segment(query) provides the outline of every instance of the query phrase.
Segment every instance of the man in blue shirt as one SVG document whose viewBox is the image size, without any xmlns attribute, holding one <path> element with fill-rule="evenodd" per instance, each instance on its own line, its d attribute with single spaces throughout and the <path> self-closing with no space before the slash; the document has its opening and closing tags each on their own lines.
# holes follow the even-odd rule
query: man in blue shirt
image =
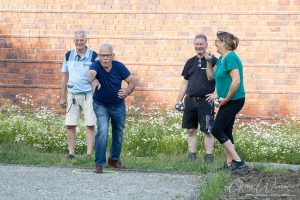
<svg viewBox="0 0 300 200">
<path fill-rule="evenodd" d="M 108 159 L 108 164 L 117 169 L 123 169 L 124 166 L 120 160 L 121 149 L 122 145 L 124 126 L 125 128 L 126 109 L 124 99 L 134 91 L 135 83 L 129 71 L 123 63 L 113 60 L 114 56 L 112 45 L 106 44 L 101 44 L 99 54 L 100 60 L 93 63 L 90 68 L 88 78 L 91 83 L 94 92 L 93 99 L 94 100 L 93 105 L 97 120 L 98 128 L 95 140 L 95 165 L 96 163 L 95 173 L 103 173 L 103 165 L 106 164 L 106 150 L 108 137 L 109 121 L 111 121 L 112 129 L 112 142 L 110 150 L 110 155 Z M 121 85 L 123 80 L 127 83 L 127 87 L 122 89 Z"/>
<path fill-rule="evenodd" d="M 86 46 L 87 42 L 87 33 L 83 30 L 79 30 L 75 32 L 74 41 L 76 48 L 70 51 L 65 54 L 65 58 L 61 70 L 63 74 L 62 79 L 60 96 L 59 100 L 59 104 L 64 108 L 66 108 L 66 115 L 65 124 L 67 127 L 68 149 L 69 150 L 67 158 L 74 158 L 75 153 L 76 131 L 76 127 L 79 121 L 81 112 L 83 112 L 84 116 L 84 123 L 86 127 L 87 137 L 87 154 L 92 155 L 94 140 L 94 136 L 96 121 L 96 117 L 93 108 L 92 89 L 90 83 L 88 82 L 87 75 L 90 66 L 97 56 L 97 53 Z"/>
</svg>

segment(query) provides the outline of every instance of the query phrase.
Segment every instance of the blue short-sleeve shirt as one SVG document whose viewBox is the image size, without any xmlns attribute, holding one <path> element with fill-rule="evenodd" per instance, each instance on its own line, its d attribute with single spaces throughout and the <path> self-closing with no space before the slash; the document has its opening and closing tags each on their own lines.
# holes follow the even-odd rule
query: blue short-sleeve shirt
<svg viewBox="0 0 300 200">
<path fill-rule="evenodd" d="M 71 50 L 67 59 L 67 56 L 65 56 L 64 62 L 63 62 L 61 71 L 67 73 L 68 73 L 69 77 L 68 80 L 68 84 L 73 85 L 72 89 L 68 87 L 68 92 L 74 94 L 83 93 L 87 93 L 91 91 L 91 86 L 89 82 L 88 81 L 87 76 L 90 66 L 92 63 L 93 53 L 94 51 L 88 48 L 84 56 L 85 57 L 80 58 L 75 49 Z"/>
</svg>

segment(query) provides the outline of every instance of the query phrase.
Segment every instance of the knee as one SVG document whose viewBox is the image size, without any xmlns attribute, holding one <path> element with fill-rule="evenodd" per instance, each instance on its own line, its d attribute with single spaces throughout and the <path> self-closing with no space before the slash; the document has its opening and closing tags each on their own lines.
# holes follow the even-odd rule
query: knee
<svg viewBox="0 0 300 200">
<path fill-rule="evenodd" d="M 216 126 L 215 126 L 211 129 L 211 133 L 219 142 L 221 137 L 222 133 L 222 130 L 220 129 Z"/>
<path fill-rule="evenodd" d="M 76 126 L 66 126 L 67 130 L 75 130 Z"/>
<path fill-rule="evenodd" d="M 188 131 L 188 135 L 191 136 L 196 136 L 197 130 L 198 129 L 189 129 Z"/>
<path fill-rule="evenodd" d="M 228 139 L 229 141 L 229 139 L 224 133 L 222 130 L 214 129 L 211 130 L 213 136 L 217 139 L 220 143 L 221 144 L 225 143 Z"/>
</svg>

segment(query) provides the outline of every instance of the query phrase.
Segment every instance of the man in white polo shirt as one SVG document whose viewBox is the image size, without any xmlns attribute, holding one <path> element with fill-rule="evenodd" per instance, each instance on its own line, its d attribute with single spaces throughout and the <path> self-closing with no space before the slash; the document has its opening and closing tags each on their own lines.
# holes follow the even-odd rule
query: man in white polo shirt
<svg viewBox="0 0 300 200">
<path fill-rule="evenodd" d="M 59 103 L 63 108 L 66 108 L 66 115 L 65 124 L 67 128 L 68 148 L 69 152 L 68 153 L 67 158 L 72 159 L 75 155 L 76 131 L 76 127 L 79 121 L 81 113 L 82 112 L 84 116 L 84 123 L 86 127 L 87 143 L 87 154 L 91 155 L 93 150 L 94 138 L 96 121 L 96 117 L 93 108 L 93 95 L 90 83 L 87 78 L 87 74 L 92 63 L 97 57 L 97 53 L 86 46 L 87 42 L 87 32 L 83 30 L 79 30 L 75 32 L 74 43 L 76 48 L 67 52 L 65 55 L 64 61 L 62 67 L 62 74 L 61 90 L 60 94 Z"/>
</svg>

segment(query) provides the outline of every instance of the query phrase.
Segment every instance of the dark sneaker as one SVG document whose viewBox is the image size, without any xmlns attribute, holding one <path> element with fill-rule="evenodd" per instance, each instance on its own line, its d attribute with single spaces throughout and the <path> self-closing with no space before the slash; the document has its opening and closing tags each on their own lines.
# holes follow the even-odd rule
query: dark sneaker
<svg viewBox="0 0 300 200">
<path fill-rule="evenodd" d="M 232 164 L 232 162 L 229 163 L 225 162 L 224 161 L 224 165 L 216 169 L 219 171 L 228 170 L 230 170 L 230 168 Z M 230 167 L 229 168 L 229 166 L 230 166 Z"/>
<path fill-rule="evenodd" d="M 215 157 L 211 154 L 205 154 L 204 159 L 205 164 L 208 164 L 213 162 L 214 158 Z"/>
<path fill-rule="evenodd" d="M 103 173 L 103 169 L 102 165 L 96 165 L 95 170 L 92 172 L 99 174 Z"/>
<path fill-rule="evenodd" d="M 71 154 L 67 154 L 66 159 L 71 159 L 75 158 L 75 156 Z"/>
<path fill-rule="evenodd" d="M 109 158 L 108 161 L 109 166 L 113 167 L 117 169 L 121 169 L 119 170 L 124 169 L 125 169 L 125 167 L 120 160 L 113 160 Z"/>
<path fill-rule="evenodd" d="M 247 166 L 244 161 L 237 161 L 233 160 L 232 163 L 232 165 L 230 167 L 231 172 L 235 172 L 243 168 L 246 168 Z"/>
<path fill-rule="evenodd" d="M 196 160 L 197 158 L 197 157 L 196 153 L 189 153 L 188 156 L 188 160 L 191 161 L 191 162 Z"/>
</svg>

